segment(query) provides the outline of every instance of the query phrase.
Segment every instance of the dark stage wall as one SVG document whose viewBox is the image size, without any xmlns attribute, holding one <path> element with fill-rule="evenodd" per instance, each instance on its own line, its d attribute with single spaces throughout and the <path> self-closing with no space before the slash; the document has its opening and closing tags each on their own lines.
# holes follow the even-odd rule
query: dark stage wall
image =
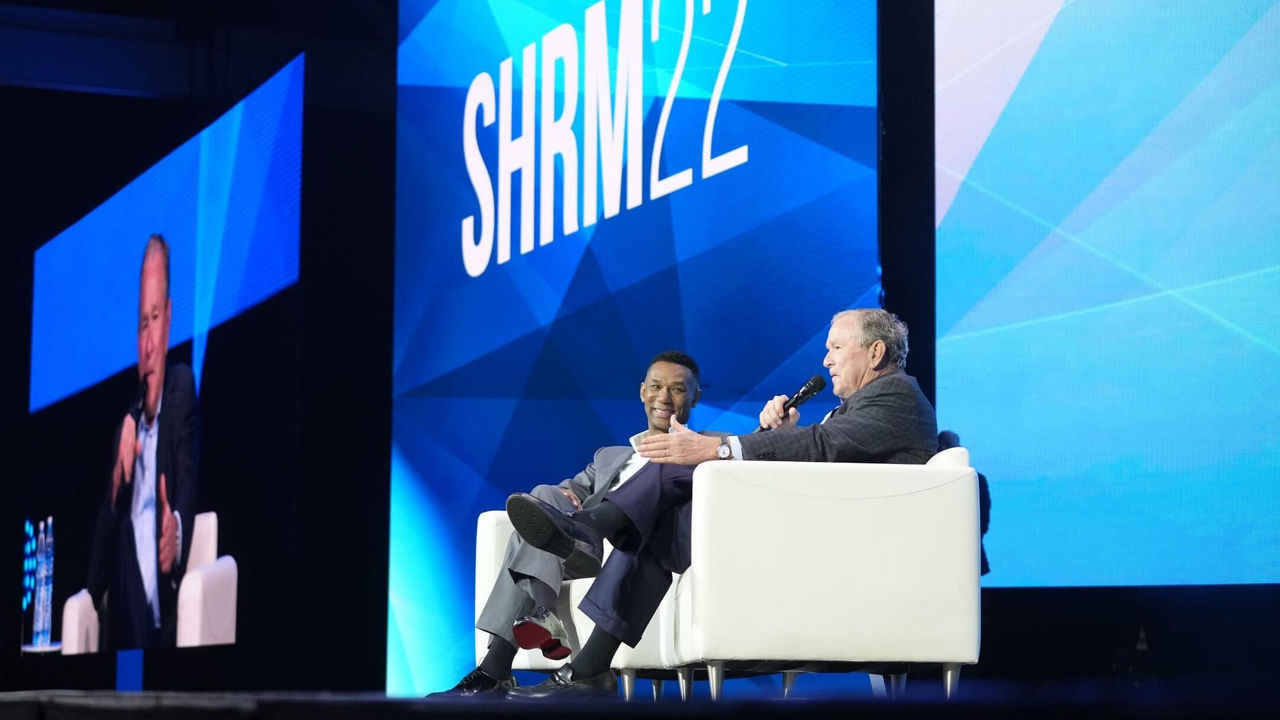
<svg viewBox="0 0 1280 720">
<path fill-rule="evenodd" d="M 5 161 L 0 167 L 5 232 L 0 247 L 0 333 L 7 351 L 0 353 L 0 451 L 8 459 L 0 483 L 0 565 L 15 569 L 3 575 L 0 616 L 15 619 L 0 636 L 0 690 L 41 687 L 112 688 L 116 681 L 115 656 L 20 658 L 18 652 L 20 510 L 7 499 L 51 476 L 51 457 L 28 443 L 35 435 L 27 414 L 33 251 L 228 109 L 300 52 L 306 53 L 299 283 L 216 332 L 223 348 L 238 348 L 240 357 L 210 355 L 205 375 L 235 384 L 236 407 L 226 407 L 218 388 L 205 386 L 205 411 L 225 419 L 241 414 L 267 420 L 270 429 L 245 423 L 246 441 L 261 445 L 238 458 L 206 458 L 202 496 L 209 503 L 258 501 L 258 512 L 223 521 L 219 549 L 239 557 L 241 583 L 251 574 L 261 579 L 254 587 L 241 584 L 239 642 L 236 646 L 146 652 L 142 687 L 182 690 L 328 689 L 379 690 L 384 683 L 387 504 L 394 145 L 395 2 L 344 4 L 281 2 L 204 4 L 135 3 L 114 8 L 122 17 L 87 16 L 76 2 L 31 9 L 0 6 L 0 17 L 45 30 L 56 51 L 80 46 L 79 26 L 124 57 L 158 43 L 182 47 L 184 82 L 157 82 L 147 97 L 106 94 L 138 91 L 137 80 L 158 68 L 122 73 L 114 90 L 109 66 L 94 93 L 23 87 L 0 87 L 0 135 Z M 248 486 L 260 474 L 238 472 L 234 462 L 270 457 L 272 464 L 257 469 L 275 480 L 269 488 Z M 71 545 L 75 532 L 59 530 L 59 571 Z M 270 371 L 256 369 L 260 354 L 268 356 Z M 59 575 L 59 586 L 81 582 Z M 109 32 L 120 20 L 128 31 Z"/>
</svg>

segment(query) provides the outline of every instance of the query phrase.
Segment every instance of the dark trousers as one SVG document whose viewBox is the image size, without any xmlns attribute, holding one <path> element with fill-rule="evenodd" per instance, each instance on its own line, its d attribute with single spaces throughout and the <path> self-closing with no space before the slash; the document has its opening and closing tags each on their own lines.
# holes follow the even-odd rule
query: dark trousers
<svg viewBox="0 0 1280 720">
<path fill-rule="evenodd" d="M 637 644 L 671 583 L 671 574 L 684 572 L 690 566 L 690 527 L 693 466 L 649 463 L 620 487 L 606 495 L 605 499 L 615 504 L 627 515 L 633 526 L 613 533 L 608 538 L 614 548 L 580 606 L 584 613 L 606 632 L 633 647 Z"/>
</svg>

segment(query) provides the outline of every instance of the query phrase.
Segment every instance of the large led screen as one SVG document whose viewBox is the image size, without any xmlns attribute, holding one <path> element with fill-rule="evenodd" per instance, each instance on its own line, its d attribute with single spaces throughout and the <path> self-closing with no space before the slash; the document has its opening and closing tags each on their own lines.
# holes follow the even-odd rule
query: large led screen
<svg viewBox="0 0 1280 720">
<path fill-rule="evenodd" d="M 940 425 L 959 431 L 977 466 L 990 478 L 994 512 L 986 545 L 993 568 L 985 583 L 1006 586 L 1049 586 L 1268 583 L 1280 581 L 1280 417 L 1272 401 L 1280 392 L 1280 85 L 1280 5 L 1271 0 L 1147 2 L 1143 0 L 936 0 L 937 175 L 937 396 Z"/>
<path fill-rule="evenodd" d="M 690 420 L 699 429 L 749 432 L 765 399 L 791 391 L 819 368 L 829 319 L 838 309 L 878 305 L 876 12 L 874 0 L 793 3 L 761 0 L 493 0 L 409 1 L 400 4 L 391 530 L 387 689 L 392 694 L 420 694 L 450 686 L 475 665 L 474 564 L 477 514 L 502 507 L 506 494 L 575 475 L 599 446 L 621 443 L 645 426 L 637 390 L 651 356 L 670 348 L 688 351 L 702 367 L 703 395 Z"/>
<path fill-rule="evenodd" d="M 271 642 L 288 595 L 278 552 L 260 549 L 287 547 L 293 530 L 276 516 L 290 501 L 295 471 L 297 387 L 293 375 L 300 344 L 295 292 L 299 271 L 304 59 L 300 55 L 214 121 L 36 250 L 34 257 L 28 440 L 32 476 L 13 484 L 25 531 L 23 654 L 103 652 L 107 650 Z M 44 525 L 52 520 L 56 561 L 42 562 Z M 138 453 L 121 464 L 124 428 L 134 428 Z M 187 587 L 203 588 L 204 605 L 178 602 Z M 142 384 L 157 378 L 154 406 Z M 128 481 L 115 474 L 118 464 L 131 470 Z"/>
</svg>

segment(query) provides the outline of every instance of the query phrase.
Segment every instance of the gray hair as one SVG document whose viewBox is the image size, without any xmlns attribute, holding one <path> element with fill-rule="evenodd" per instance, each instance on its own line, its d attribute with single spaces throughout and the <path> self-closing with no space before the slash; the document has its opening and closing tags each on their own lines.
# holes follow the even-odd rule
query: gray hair
<svg viewBox="0 0 1280 720">
<path fill-rule="evenodd" d="M 901 369 L 905 368 L 908 352 L 908 327 L 895 314 L 877 308 L 862 308 L 840 311 L 832 317 L 832 324 L 842 320 L 851 318 L 856 319 L 858 329 L 856 338 L 865 349 L 878 340 L 883 341 L 886 349 L 886 359 Z"/>
</svg>

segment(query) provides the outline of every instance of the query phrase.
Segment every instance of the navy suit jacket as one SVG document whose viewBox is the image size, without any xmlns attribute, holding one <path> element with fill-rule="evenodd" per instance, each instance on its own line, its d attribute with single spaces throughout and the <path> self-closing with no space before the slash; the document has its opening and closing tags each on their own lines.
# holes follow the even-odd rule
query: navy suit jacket
<svg viewBox="0 0 1280 720">
<path fill-rule="evenodd" d="M 119 648 L 170 646 L 175 645 L 177 591 L 186 567 L 194 526 L 195 504 L 198 487 L 198 412 L 193 371 L 186 364 L 167 366 L 158 423 L 156 454 L 156 481 L 164 475 L 167 496 L 174 511 L 180 515 L 183 535 L 180 555 L 167 575 L 160 572 L 158 565 L 159 550 L 157 546 L 157 593 L 160 606 L 161 626 L 156 628 L 147 600 L 138 563 L 131 517 L 132 485 L 122 485 L 113 506 L 109 484 L 98 514 L 90 557 L 88 587 L 101 618 L 106 600 L 106 644 Z M 157 500 L 155 537 L 159 542 L 162 520 L 157 487 Z M 129 413 L 137 423 L 142 409 L 135 405 Z"/>
</svg>

